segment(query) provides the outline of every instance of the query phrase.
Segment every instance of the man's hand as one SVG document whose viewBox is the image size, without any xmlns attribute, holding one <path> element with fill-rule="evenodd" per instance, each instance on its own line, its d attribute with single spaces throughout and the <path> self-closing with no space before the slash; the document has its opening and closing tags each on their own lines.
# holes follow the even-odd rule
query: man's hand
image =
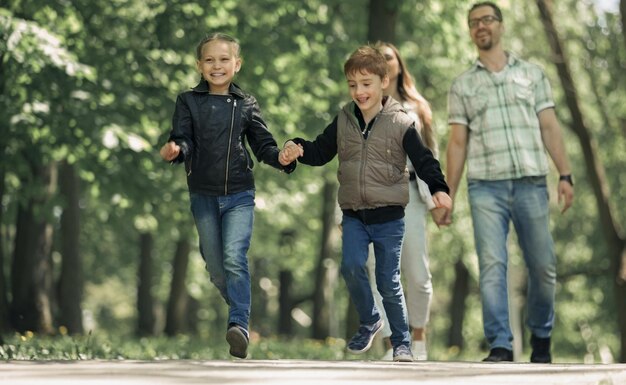
<svg viewBox="0 0 626 385">
<path fill-rule="evenodd" d="M 558 201 L 559 207 L 563 202 L 563 206 L 560 213 L 564 213 L 573 205 L 574 193 L 573 186 L 567 181 L 561 180 L 558 185 Z"/>
</svg>

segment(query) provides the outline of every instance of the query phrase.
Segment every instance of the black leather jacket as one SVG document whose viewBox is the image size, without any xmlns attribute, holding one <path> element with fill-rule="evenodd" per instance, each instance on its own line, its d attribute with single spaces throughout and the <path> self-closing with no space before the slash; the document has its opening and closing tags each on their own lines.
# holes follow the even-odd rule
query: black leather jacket
<svg viewBox="0 0 626 385">
<path fill-rule="evenodd" d="M 254 188 L 253 161 L 245 145 L 246 140 L 259 162 L 263 162 L 288 173 L 295 169 L 296 162 L 284 167 L 278 161 L 279 149 L 261 116 L 258 104 L 254 97 L 245 93 L 237 86 L 231 83 L 229 95 L 210 94 L 207 81 L 203 80 L 192 90 L 178 94 L 169 140 L 177 143 L 181 148 L 181 154 L 173 162 L 185 162 L 189 191 L 213 195 L 227 195 Z"/>
</svg>

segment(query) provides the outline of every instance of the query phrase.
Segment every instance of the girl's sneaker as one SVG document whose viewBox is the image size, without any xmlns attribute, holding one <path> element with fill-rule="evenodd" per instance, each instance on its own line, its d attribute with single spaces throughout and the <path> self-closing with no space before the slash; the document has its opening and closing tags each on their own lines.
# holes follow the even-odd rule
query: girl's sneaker
<svg viewBox="0 0 626 385">
<path fill-rule="evenodd" d="M 230 346 L 230 350 L 229 352 L 232 356 L 243 359 L 247 357 L 247 350 L 249 342 L 248 334 L 246 330 L 238 325 L 232 324 L 228 329 L 226 335 L 226 340 Z"/>
<path fill-rule="evenodd" d="M 415 340 L 412 342 L 412 346 L 411 348 L 413 353 L 413 357 L 415 361 L 425 361 L 428 359 L 427 354 L 426 342 L 422 340 Z"/>
</svg>

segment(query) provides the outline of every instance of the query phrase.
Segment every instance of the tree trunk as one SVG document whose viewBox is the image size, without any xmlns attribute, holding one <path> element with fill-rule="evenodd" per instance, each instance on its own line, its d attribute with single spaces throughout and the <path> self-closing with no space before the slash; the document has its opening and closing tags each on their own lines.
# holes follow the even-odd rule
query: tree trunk
<svg viewBox="0 0 626 385">
<path fill-rule="evenodd" d="M 367 35 L 369 43 L 374 43 L 378 40 L 393 43 L 395 43 L 396 34 L 395 33 L 395 28 L 400 0 L 370 0 L 369 7 L 368 36 Z"/>
<path fill-rule="evenodd" d="M 319 257 L 316 269 L 316 273 L 313 297 L 313 309 L 312 338 L 322 340 L 326 338 L 330 335 L 330 321 L 331 319 L 330 308 L 332 308 L 334 282 L 328 281 L 333 275 L 331 270 L 336 264 L 334 261 L 336 246 L 336 236 L 337 226 L 335 217 L 336 203 L 336 191 L 337 187 L 333 177 L 327 177 L 323 187 L 322 230 L 322 243 Z"/>
<path fill-rule="evenodd" d="M 578 138 L 585 158 L 588 180 L 592 187 L 597 203 L 601 226 L 606 239 L 608 252 L 612 262 L 611 279 L 614 283 L 615 300 L 618 318 L 618 327 L 620 331 L 621 351 L 620 362 L 626 362 L 626 301 L 623 300 L 626 296 L 626 240 L 618 223 L 613 216 L 610 205 L 610 194 L 603 167 L 597 155 L 597 145 L 585 123 L 580 106 L 574 82 L 554 24 L 550 6 L 552 1 L 537 0 L 540 15 L 552 50 L 554 62 L 565 93 L 566 100 L 572 119 L 571 127 Z M 624 0 L 620 3 L 624 11 Z"/>
<path fill-rule="evenodd" d="M 4 226 L 2 225 L 4 222 L 3 217 L 4 210 L 0 210 L 0 335 L 10 330 L 9 308 L 8 295 L 8 289 L 4 266 L 5 266 L 5 257 Z M 2 200 L 4 195 L 5 179 L 5 170 L 4 165 L 0 165 L 0 203 Z"/>
<path fill-rule="evenodd" d="M 292 290 L 293 276 L 290 270 L 284 270 L 279 272 L 279 281 L 280 285 L 279 294 L 279 327 L 278 333 L 282 335 L 288 336 L 292 335 L 293 327 L 293 323 L 291 315 L 291 310 L 292 312 L 294 302 L 291 295 Z"/>
<path fill-rule="evenodd" d="M 187 291 L 185 282 L 186 278 L 189 259 L 190 244 L 187 238 L 178 240 L 174 257 L 172 279 L 169 299 L 167 308 L 165 333 L 170 336 L 189 331 L 188 318 L 189 311 L 188 306 L 189 295 Z"/>
<path fill-rule="evenodd" d="M 624 45 L 626 48 L 626 0 L 621 0 L 619 3 L 619 12 L 622 18 L 622 35 L 624 35 Z"/>
<path fill-rule="evenodd" d="M 13 327 L 19 332 L 33 331 L 45 334 L 50 334 L 54 331 L 52 319 L 52 276 L 51 253 L 53 228 L 46 220 L 44 209 L 53 194 L 56 183 L 56 166 L 52 163 L 45 167 L 32 166 L 32 175 L 45 186 L 44 192 L 39 196 L 28 199 L 26 205 L 20 205 L 18 209 L 16 227 L 15 244 L 12 263 L 11 276 L 12 298 L 10 316 Z"/>
<path fill-rule="evenodd" d="M 152 260 L 153 238 L 151 233 L 140 233 L 140 260 L 138 272 L 137 306 L 138 316 L 138 324 L 137 335 L 155 335 L 155 326 L 156 320 L 154 303 L 151 290 L 152 284 Z"/>
<path fill-rule="evenodd" d="M 274 333 L 275 323 L 270 315 L 268 311 L 269 301 L 267 282 L 269 282 L 267 265 L 268 265 L 267 259 L 263 257 L 254 257 L 249 259 L 253 264 L 253 271 L 252 290 L 255 295 L 253 302 L 252 300 L 251 319 L 251 323 L 253 323 L 255 331 L 261 336 L 268 336 Z"/>
<path fill-rule="evenodd" d="M 348 342 L 357 331 L 360 325 L 359 315 L 355 306 L 351 298 L 349 298 L 348 307 L 346 313 L 346 323 L 345 338 Z"/>
<path fill-rule="evenodd" d="M 0 333 L 5 332 L 10 330 L 10 320 L 9 313 L 10 309 L 8 300 L 9 296 L 7 281 L 7 277 L 5 273 L 5 259 L 9 257 L 5 252 L 5 236 L 4 215 L 4 210 L 0 210 Z M 0 202 L 2 202 L 4 195 L 5 187 L 6 163 L 6 142 L 9 137 L 9 120 L 6 103 L 0 104 Z M 0 94 L 7 95 L 6 90 L 6 81 L 5 60 L 6 52 L 0 55 Z"/>
<path fill-rule="evenodd" d="M 60 192 L 65 201 L 65 206 L 61 218 L 61 248 L 62 256 L 61 271 L 58 284 L 59 302 L 59 325 L 66 326 L 68 334 L 80 334 L 84 332 L 83 326 L 81 305 L 83 290 L 83 272 L 80 254 L 79 236 L 80 230 L 79 181 L 74 166 L 65 162 L 61 165 L 59 181 Z"/>
<path fill-rule="evenodd" d="M 470 278 L 469 271 L 460 257 L 455 264 L 455 279 L 452 291 L 452 298 L 449 311 L 451 323 L 448 335 L 448 347 L 457 347 L 460 351 L 464 348 L 463 327 L 464 318 L 466 311 L 466 300 L 469 294 L 469 286 Z"/>
</svg>

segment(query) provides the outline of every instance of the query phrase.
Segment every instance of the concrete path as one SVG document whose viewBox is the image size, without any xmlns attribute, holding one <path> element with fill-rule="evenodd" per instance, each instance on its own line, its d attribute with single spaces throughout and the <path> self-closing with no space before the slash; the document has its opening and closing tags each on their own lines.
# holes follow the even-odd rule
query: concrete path
<svg viewBox="0 0 626 385">
<path fill-rule="evenodd" d="M 119 385 L 204 384 L 288 384 L 292 385 L 377 384 L 390 385 L 394 384 L 473 385 L 544 385 L 548 384 L 571 385 L 626 385 L 626 364 L 600 365 L 567 364 L 535 365 L 524 363 L 497 364 L 461 362 L 431 362 L 397 363 L 377 361 L 328 361 L 268 360 L 208 361 L 168 360 L 168 361 L 22 361 L 0 362 L 0 385 L 61 385 L 96 384 Z"/>
</svg>

